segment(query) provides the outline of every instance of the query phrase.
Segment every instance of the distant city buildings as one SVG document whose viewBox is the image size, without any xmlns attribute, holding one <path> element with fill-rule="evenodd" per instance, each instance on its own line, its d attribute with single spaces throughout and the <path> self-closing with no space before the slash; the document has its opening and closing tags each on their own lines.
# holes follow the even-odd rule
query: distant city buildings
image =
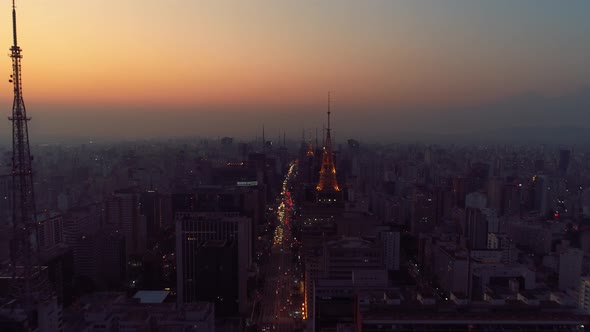
<svg viewBox="0 0 590 332">
<path fill-rule="evenodd" d="M 347 331 L 402 328 L 421 332 L 427 325 L 442 330 L 458 327 L 580 330 L 589 309 L 587 279 L 590 274 L 590 174 L 584 165 L 590 164 L 589 155 L 573 149 L 544 150 L 534 146 L 474 147 L 409 145 L 374 146 L 353 140 L 332 148 L 332 161 L 327 158 L 327 149 L 305 136 L 294 153 L 290 142 L 275 144 L 244 143 L 233 140 L 173 142 L 35 147 L 43 167 L 36 178 L 39 194 L 36 234 L 44 272 L 35 277 L 47 279 L 53 293 L 42 303 L 43 327 L 63 326 L 63 331 L 123 329 L 139 329 L 156 324 L 160 330 L 211 325 L 218 330 L 272 328 L 272 324 L 291 330 L 305 326 L 311 331 L 338 329 Z M 10 278 L 3 277 L 0 316 L 0 327 L 26 328 L 31 323 L 6 295 Z M 0 246 L 4 275 L 9 277 L 10 235 L 2 234 Z M 147 304 L 132 295 L 142 292 L 168 292 L 161 304 Z M 10 192 L 10 178 L 0 178 L 0 192 Z M 286 221 L 285 204 L 289 204 L 289 224 L 277 230 L 278 220 Z M 102 303 L 112 303 L 112 308 L 89 316 Z M 297 159 L 294 175 L 288 179 L 289 162 Z M 12 216 L 0 209 L 7 228 Z M 274 243 L 277 236 L 290 237 L 280 246 Z M 518 321 L 509 320 L 508 312 L 518 316 Z M 327 163 L 327 170 L 322 181 L 321 171 Z M 0 206 L 11 207 L 7 202 L 0 199 Z M 77 306 L 87 300 L 86 310 Z"/>
</svg>

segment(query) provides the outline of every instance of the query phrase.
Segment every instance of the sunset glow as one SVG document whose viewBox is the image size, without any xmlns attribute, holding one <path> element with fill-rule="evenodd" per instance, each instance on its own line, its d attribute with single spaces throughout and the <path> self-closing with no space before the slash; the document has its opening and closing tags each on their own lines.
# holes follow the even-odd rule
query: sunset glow
<svg viewBox="0 0 590 332">
<path fill-rule="evenodd" d="M 37 114 L 44 112 L 44 105 L 58 105 L 63 109 L 84 109 L 83 105 L 105 108 L 194 108 L 219 107 L 238 113 L 243 105 L 252 108 L 310 106 L 322 107 L 325 90 L 336 91 L 338 103 L 365 109 L 398 110 L 407 107 L 465 107 L 530 92 L 551 96 L 569 92 L 587 86 L 590 79 L 590 48 L 584 40 L 590 32 L 590 23 L 576 17 L 588 12 L 590 5 L 585 1 L 571 1 L 565 6 L 549 1 L 535 1 L 526 6 L 507 1 L 381 1 L 229 1 L 145 0 L 107 1 L 29 0 L 18 2 L 19 41 L 23 50 L 24 95 Z M 0 16 L 4 25 L 0 35 L 6 49 L 10 46 L 10 4 L 7 0 Z M 10 102 L 10 85 L 6 81 L 0 99 L 6 110 Z M 8 56 L 0 70 L 6 78 L 11 71 Z"/>
</svg>

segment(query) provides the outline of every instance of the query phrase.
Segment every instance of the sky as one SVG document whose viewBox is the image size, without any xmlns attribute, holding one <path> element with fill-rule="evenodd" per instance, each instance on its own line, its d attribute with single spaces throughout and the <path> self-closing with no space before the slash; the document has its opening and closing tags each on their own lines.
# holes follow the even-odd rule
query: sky
<svg viewBox="0 0 590 332">
<path fill-rule="evenodd" d="M 246 137 L 257 135 L 262 123 L 275 132 L 286 131 L 290 137 L 300 137 L 302 128 L 320 128 L 324 122 L 328 91 L 332 91 L 333 124 L 336 135 L 386 139 L 401 134 L 476 132 L 498 128 L 531 125 L 531 118 L 540 118 L 536 125 L 579 126 L 590 105 L 590 41 L 590 0 L 553 1 L 549 0 L 276 0 L 81 0 L 17 0 L 19 44 L 23 50 L 23 94 L 31 122 L 31 141 L 73 137 L 118 138 L 185 135 Z M 11 110 L 10 57 L 0 60 L 0 74 L 7 78 L 0 86 L 0 113 L 7 116 Z M 0 46 L 4 43 L 7 55 L 11 42 L 11 0 L 0 0 Z M 1 121 L 0 138 L 9 138 L 10 122 Z M 556 121 L 556 115 L 565 109 L 568 115 Z"/>
</svg>

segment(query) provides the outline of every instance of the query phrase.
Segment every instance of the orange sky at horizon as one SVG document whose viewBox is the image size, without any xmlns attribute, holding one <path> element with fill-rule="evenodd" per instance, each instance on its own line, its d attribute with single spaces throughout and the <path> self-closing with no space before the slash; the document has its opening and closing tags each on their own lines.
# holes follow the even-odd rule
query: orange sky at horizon
<svg viewBox="0 0 590 332">
<path fill-rule="evenodd" d="M 23 93 L 26 104 L 103 105 L 177 107 L 216 105 L 238 108 L 242 105 L 311 105 L 324 102 L 327 91 L 332 89 L 339 104 L 402 106 L 469 105 L 533 91 L 545 94 L 558 94 L 577 89 L 590 82 L 589 69 L 579 69 L 585 53 L 562 54 L 566 61 L 551 61 L 555 55 L 548 52 L 559 45 L 540 39 L 532 45 L 506 44 L 501 26 L 494 22 L 480 21 L 478 11 L 459 23 L 447 23 L 455 14 L 424 5 L 414 5 L 407 2 L 340 2 L 336 7 L 314 2 L 246 2 L 169 0 L 165 2 L 154 0 L 99 1 L 31 0 L 17 2 L 19 42 L 23 52 Z M 10 48 L 10 4 L 7 0 L 0 7 L 0 47 Z M 1 86 L 0 101 L 9 106 L 12 90 L 8 78 L 11 72 L 10 57 L 0 61 L 0 75 L 7 78 Z M 574 37 L 588 30 L 577 27 L 559 32 L 564 38 L 560 45 L 569 45 Z M 513 38 L 526 38 L 529 29 L 537 28 L 541 21 L 523 27 Z M 476 21 L 478 26 L 468 29 Z M 486 31 L 491 27 L 499 31 Z"/>
</svg>

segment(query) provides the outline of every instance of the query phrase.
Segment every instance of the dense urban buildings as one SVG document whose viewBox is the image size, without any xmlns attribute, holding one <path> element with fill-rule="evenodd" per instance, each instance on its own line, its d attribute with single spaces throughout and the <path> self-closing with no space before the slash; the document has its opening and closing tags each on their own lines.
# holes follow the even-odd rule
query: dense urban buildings
<svg viewBox="0 0 590 332">
<path fill-rule="evenodd" d="M 41 167 L 36 178 L 38 214 L 36 232 L 42 268 L 29 279 L 52 290 L 35 308 L 36 320 L 30 318 L 11 293 L 12 278 L 8 264 L 4 265 L 0 285 L 3 292 L 0 324 L 18 332 L 35 325 L 39 331 L 95 331 L 156 329 L 169 331 L 179 326 L 222 331 L 303 330 L 314 331 L 463 330 L 469 327 L 480 330 L 540 329 L 582 331 L 588 324 L 588 279 L 590 275 L 590 248 L 587 244 L 590 221 L 590 154 L 584 150 L 534 146 L 372 145 L 353 140 L 330 147 L 317 146 L 305 136 L 300 142 L 282 141 L 280 148 L 254 141 L 237 144 L 229 140 L 167 141 L 128 144 L 87 144 L 76 146 L 32 146 Z M 7 243 L 3 243 L 5 263 L 10 259 Z M 323 143 L 331 143 L 328 130 Z"/>
</svg>

